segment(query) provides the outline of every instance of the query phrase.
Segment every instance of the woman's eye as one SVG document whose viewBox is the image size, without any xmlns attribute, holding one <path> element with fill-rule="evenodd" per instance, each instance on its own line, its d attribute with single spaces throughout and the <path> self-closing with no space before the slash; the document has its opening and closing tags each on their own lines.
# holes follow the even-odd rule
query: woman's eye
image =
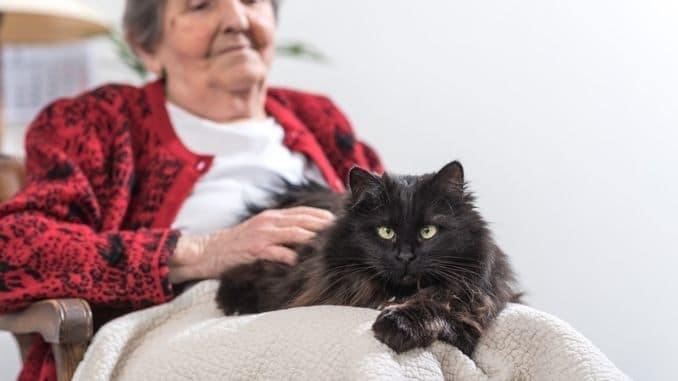
<svg viewBox="0 0 678 381">
<path fill-rule="evenodd" d="M 194 11 L 201 10 L 207 8 L 209 2 L 207 1 L 191 1 L 189 4 L 189 9 Z"/>
<path fill-rule="evenodd" d="M 395 233 L 393 229 L 392 229 L 388 227 L 382 226 L 377 228 L 377 232 L 379 236 L 383 239 L 387 240 L 391 240 L 395 237 Z"/>
<path fill-rule="evenodd" d="M 434 237 L 437 233 L 438 230 L 436 226 L 432 225 L 429 225 L 422 228 L 419 233 L 422 239 L 430 239 Z"/>
</svg>

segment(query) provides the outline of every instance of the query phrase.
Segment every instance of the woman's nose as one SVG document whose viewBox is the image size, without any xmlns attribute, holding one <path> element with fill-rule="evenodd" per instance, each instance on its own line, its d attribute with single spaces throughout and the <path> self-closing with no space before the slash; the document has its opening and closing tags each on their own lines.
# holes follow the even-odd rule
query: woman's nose
<svg viewBox="0 0 678 381">
<path fill-rule="evenodd" d="M 249 27 L 249 22 L 245 5 L 239 0 L 222 0 L 223 5 L 222 10 L 222 28 L 224 32 L 241 32 L 247 30 Z"/>
</svg>

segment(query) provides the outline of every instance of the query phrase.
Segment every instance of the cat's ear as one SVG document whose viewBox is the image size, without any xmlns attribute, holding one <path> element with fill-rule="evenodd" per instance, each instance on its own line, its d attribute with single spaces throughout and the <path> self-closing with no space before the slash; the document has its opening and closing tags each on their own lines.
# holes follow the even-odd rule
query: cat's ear
<svg viewBox="0 0 678 381">
<path fill-rule="evenodd" d="M 381 179 L 377 176 L 359 167 L 353 166 L 349 172 L 349 188 L 351 193 L 353 204 L 357 205 L 366 201 L 373 200 L 377 200 L 382 190 L 382 184 Z"/>
<path fill-rule="evenodd" d="M 464 171 L 462 165 L 457 161 L 453 161 L 446 165 L 436 173 L 431 181 L 434 187 L 444 192 L 462 192 L 464 185 Z"/>
</svg>

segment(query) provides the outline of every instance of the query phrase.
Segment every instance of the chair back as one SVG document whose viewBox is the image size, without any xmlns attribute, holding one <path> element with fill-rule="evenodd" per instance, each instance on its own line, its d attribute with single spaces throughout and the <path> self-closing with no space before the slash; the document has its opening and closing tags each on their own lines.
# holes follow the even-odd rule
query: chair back
<svg viewBox="0 0 678 381">
<path fill-rule="evenodd" d="M 10 156 L 0 154 L 0 202 L 6 201 L 19 191 L 25 184 L 25 172 L 23 163 L 20 160 Z"/>
</svg>

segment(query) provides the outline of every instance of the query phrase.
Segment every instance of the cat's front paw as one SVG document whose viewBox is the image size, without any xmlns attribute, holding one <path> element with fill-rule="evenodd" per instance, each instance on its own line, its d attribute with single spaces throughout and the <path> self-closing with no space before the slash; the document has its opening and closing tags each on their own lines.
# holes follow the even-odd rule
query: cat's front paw
<svg viewBox="0 0 678 381">
<path fill-rule="evenodd" d="M 386 308 L 377 318 L 372 327 L 376 338 L 387 345 L 397 353 L 401 353 L 415 348 L 428 347 L 436 338 L 432 332 L 417 318 L 416 314 L 405 313 L 404 310 L 396 308 Z"/>
</svg>

